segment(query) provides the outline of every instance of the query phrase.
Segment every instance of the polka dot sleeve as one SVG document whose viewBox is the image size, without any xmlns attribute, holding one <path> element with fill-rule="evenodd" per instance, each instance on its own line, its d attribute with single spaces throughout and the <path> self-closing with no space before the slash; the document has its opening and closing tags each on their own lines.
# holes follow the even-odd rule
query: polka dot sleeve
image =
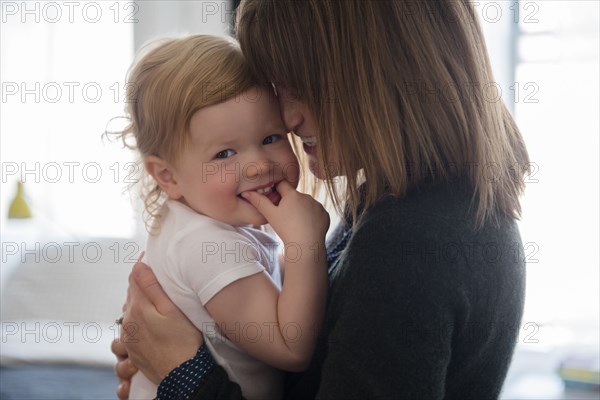
<svg viewBox="0 0 600 400">
<path fill-rule="evenodd" d="M 198 389 L 215 366 L 215 362 L 204 343 L 193 358 L 181 364 L 170 372 L 161 382 L 157 391 L 157 400 L 178 399 L 190 399 L 193 393 Z"/>
</svg>

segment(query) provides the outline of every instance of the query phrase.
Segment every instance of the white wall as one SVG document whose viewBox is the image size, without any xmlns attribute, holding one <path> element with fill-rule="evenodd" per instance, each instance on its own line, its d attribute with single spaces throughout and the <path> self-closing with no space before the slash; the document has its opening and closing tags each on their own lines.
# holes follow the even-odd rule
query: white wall
<svg viewBox="0 0 600 400">
<path fill-rule="evenodd" d="M 139 8 L 138 16 L 139 22 L 134 25 L 134 32 L 135 48 L 137 49 L 148 40 L 161 36 L 201 33 L 223 35 L 229 34 L 229 25 L 233 17 L 233 10 L 229 0 L 220 0 L 210 1 L 137 1 Z"/>
</svg>

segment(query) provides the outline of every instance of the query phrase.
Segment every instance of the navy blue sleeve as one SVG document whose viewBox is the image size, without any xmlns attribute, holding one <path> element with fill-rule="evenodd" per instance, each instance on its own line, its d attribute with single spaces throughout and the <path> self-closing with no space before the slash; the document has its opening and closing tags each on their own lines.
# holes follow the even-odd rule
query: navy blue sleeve
<svg viewBox="0 0 600 400">
<path fill-rule="evenodd" d="M 157 391 L 157 400 L 176 399 L 186 400 L 191 398 L 193 394 L 203 383 L 214 368 L 216 364 L 212 356 L 204 344 L 203 344 L 193 358 L 183 363 L 169 373 L 161 382 Z"/>
</svg>

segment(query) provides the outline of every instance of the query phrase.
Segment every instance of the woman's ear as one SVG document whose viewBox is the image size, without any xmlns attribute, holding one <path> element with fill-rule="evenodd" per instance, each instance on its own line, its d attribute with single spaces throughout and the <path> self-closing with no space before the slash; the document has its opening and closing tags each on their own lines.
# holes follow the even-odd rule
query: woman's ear
<svg viewBox="0 0 600 400">
<path fill-rule="evenodd" d="M 144 166 L 146 170 L 154 179 L 161 188 L 168 196 L 170 198 L 176 200 L 182 197 L 182 195 L 172 166 L 162 159 L 156 156 L 148 156 L 144 158 Z"/>
</svg>

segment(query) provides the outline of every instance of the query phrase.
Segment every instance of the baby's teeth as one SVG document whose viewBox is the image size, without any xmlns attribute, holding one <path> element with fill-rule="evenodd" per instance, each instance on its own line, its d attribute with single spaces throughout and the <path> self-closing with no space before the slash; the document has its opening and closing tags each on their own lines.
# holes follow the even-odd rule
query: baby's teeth
<svg viewBox="0 0 600 400">
<path fill-rule="evenodd" d="M 269 187 L 267 188 L 257 189 L 256 192 L 264 195 L 270 193 L 272 191 L 273 187 Z"/>
<path fill-rule="evenodd" d="M 313 137 L 304 137 L 302 138 L 302 142 L 308 146 L 311 147 L 315 146 L 317 144 L 317 140 L 316 136 L 311 136 Z"/>
</svg>

